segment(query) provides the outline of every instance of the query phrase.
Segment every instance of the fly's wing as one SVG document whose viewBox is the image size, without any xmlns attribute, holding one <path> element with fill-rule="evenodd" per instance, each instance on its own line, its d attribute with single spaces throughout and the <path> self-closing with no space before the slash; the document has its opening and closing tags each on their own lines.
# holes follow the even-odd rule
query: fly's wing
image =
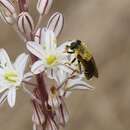
<svg viewBox="0 0 130 130">
<path fill-rule="evenodd" d="M 83 59 L 88 61 L 91 60 L 92 56 L 92 53 L 90 52 L 88 47 L 86 43 L 82 43 L 82 46 L 80 50 L 80 54 Z"/>
<path fill-rule="evenodd" d="M 93 66 L 94 72 L 94 76 L 98 78 L 98 72 L 96 64 L 94 58 L 92 56 L 91 61 Z"/>
<path fill-rule="evenodd" d="M 84 47 L 85 47 L 86 53 L 85 52 L 86 56 L 86 59 L 90 60 L 90 61 L 92 65 L 93 70 L 94 72 L 93 71 L 94 76 L 98 78 L 98 70 L 94 59 L 91 52 L 90 52 L 86 43 L 83 43 Z"/>
</svg>

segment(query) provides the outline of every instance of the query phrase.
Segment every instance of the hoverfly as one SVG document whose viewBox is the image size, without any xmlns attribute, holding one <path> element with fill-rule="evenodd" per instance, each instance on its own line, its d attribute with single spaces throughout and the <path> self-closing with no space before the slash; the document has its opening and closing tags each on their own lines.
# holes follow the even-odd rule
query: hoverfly
<svg viewBox="0 0 130 130">
<path fill-rule="evenodd" d="M 71 64 L 75 62 L 76 58 L 77 59 L 79 67 L 79 70 L 81 73 L 82 69 L 81 71 L 82 67 L 84 72 L 85 77 L 89 80 L 90 79 L 94 76 L 94 77 L 98 78 L 98 72 L 95 61 L 91 53 L 88 49 L 88 48 L 84 42 L 83 44 L 80 40 L 77 40 L 70 42 L 70 45 L 66 45 L 66 52 L 71 54 L 75 54 L 75 58 L 71 61 Z"/>
</svg>

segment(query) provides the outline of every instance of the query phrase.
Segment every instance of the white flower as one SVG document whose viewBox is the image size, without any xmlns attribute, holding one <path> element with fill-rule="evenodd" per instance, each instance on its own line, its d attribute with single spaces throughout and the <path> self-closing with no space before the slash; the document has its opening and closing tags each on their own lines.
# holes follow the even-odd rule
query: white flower
<svg viewBox="0 0 130 130">
<path fill-rule="evenodd" d="M 54 108 L 52 109 L 55 109 L 60 106 L 61 102 L 62 102 L 60 96 L 60 91 L 58 91 L 56 86 L 51 86 L 48 93 L 48 104 L 52 107 Z"/>
<path fill-rule="evenodd" d="M 87 83 L 85 78 L 84 74 L 79 74 L 77 73 L 73 75 L 71 75 L 67 73 L 65 74 L 61 77 L 60 78 L 58 85 L 59 84 L 60 95 L 63 96 L 68 97 L 71 93 L 73 90 L 85 90 L 94 89 L 94 87 Z"/>
<path fill-rule="evenodd" d="M 7 53 L 4 49 L 1 49 L 0 52 L 0 93 L 3 93 L 2 97 L 1 95 L 0 102 L 1 104 L 7 99 L 9 106 L 12 107 L 15 105 L 16 95 L 16 89 L 20 86 L 22 81 L 24 78 L 24 73 L 26 64 L 28 57 L 28 55 L 24 54 L 24 53 L 17 57 L 16 61 L 12 64 Z"/>
<path fill-rule="evenodd" d="M 33 41 L 29 41 L 27 44 L 27 49 L 34 55 L 39 58 L 32 66 L 31 70 L 34 74 L 38 74 L 44 71 L 47 75 L 49 78 L 57 80 L 61 75 L 59 75 L 60 71 L 64 71 L 63 68 L 64 68 L 63 65 L 66 61 L 66 54 L 62 51 L 64 51 L 64 44 L 57 47 L 56 37 L 55 36 L 54 32 L 51 31 L 46 29 L 41 29 L 43 30 L 38 32 L 40 32 L 40 39 L 37 38 L 35 42 Z M 39 43 L 40 40 L 40 45 Z"/>
</svg>

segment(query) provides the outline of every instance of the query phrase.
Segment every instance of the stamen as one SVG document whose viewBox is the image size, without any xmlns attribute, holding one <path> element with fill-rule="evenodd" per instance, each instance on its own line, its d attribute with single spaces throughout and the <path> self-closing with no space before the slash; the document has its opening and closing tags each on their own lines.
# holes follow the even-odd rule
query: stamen
<svg viewBox="0 0 130 130">
<path fill-rule="evenodd" d="M 57 58 L 57 57 L 53 55 L 49 55 L 47 58 L 47 64 L 50 65 L 54 64 L 56 62 Z"/>
<path fill-rule="evenodd" d="M 52 95 L 56 95 L 57 91 L 56 87 L 54 86 L 53 85 L 50 89 Z"/>
<path fill-rule="evenodd" d="M 8 82 L 16 83 L 18 79 L 18 76 L 16 72 L 14 71 L 7 71 L 4 76 L 5 80 L 10 81 Z"/>
</svg>

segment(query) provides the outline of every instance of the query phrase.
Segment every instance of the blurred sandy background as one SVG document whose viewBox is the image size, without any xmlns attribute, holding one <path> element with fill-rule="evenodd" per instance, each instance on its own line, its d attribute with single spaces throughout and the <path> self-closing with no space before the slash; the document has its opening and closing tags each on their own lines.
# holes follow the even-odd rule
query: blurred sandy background
<svg viewBox="0 0 130 130">
<path fill-rule="evenodd" d="M 98 80 L 94 79 L 91 83 L 96 88 L 93 92 L 89 91 L 83 92 L 77 92 L 70 97 L 67 101 L 70 112 L 70 120 L 68 124 L 64 130 L 126 130 L 130 130 L 130 65 L 130 4 L 130 0 L 54 0 L 53 10 L 51 10 L 51 14 L 55 11 L 60 11 L 64 14 L 65 18 L 65 26 L 59 41 L 64 41 L 68 39 L 74 39 L 76 38 L 81 39 L 84 41 L 88 41 L 88 44 L 93 53 L 96 60 L 99 71 L 100 76 Z M 16 106 L 13 110 L 8 108 L 7 104 L 0 108 L 0 130 L 32 130 L 31 115 L 31 104 L 29 100 L 27 95 L 23 92 L 18 92 Z M 12 60 L 18 54 L 25 50 L 25 46 L 14 33 L 9 26 L 5 26 L 5 24 L 0 24 L 0 48 L 6 48 L 9 53 L 12 57 Z"/>
</svg>

